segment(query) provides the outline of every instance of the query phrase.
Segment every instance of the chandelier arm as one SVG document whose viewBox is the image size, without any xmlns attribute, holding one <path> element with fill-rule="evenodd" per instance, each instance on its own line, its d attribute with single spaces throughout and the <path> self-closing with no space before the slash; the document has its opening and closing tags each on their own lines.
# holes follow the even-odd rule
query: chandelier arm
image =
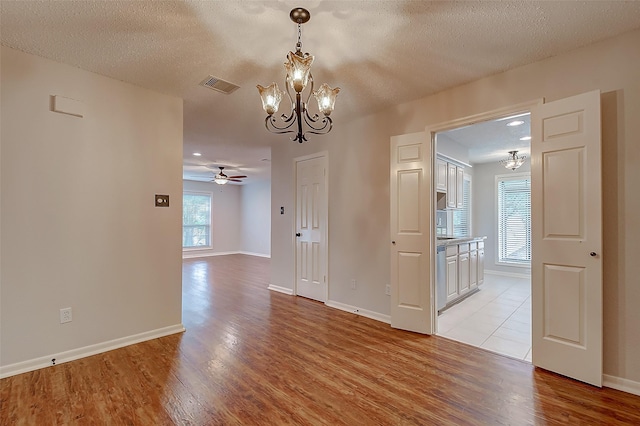
<svg viewBox="0 0 640 426">
<path fill-rule="evenodd" d="M 314 89 L 314 84 L 313 77 L 310 71 L 309 72 L 309 78 L 310 86 L 309 91 L 307 97 L 305 101 L 305 105 L 309 105 L 309 101 L 313 93 Z"/>
<path fill-rule="evenodd" d="M 295 130 L 287 130 L 295 123 L 292 121 L 293 115 L 290 117 L 288 121 L 282 121 L 286 124 L 287 122 L 288 124 L 284 126 L 278 126 L 277 123 L 276 118 L 270 115 L 265 118 L 265 126 L 268 131 L 272 133 L 280 134 L 287 133 L 293 133 Z"/>
<path fill-rule="evenodd" d="M 306 133 L 316 134 L 320 135 L 329 133 L 332 128 L 332 121 L 330 117 L 324 117 L 320 120 L 314 120 L 307 114 L 304 119 L 307 125 L 311 129 L 304 132 Z M 319 124 L 317 123 L 323 124 L 320 126 L 316 126 L 313 124 Z"/>
</svg>

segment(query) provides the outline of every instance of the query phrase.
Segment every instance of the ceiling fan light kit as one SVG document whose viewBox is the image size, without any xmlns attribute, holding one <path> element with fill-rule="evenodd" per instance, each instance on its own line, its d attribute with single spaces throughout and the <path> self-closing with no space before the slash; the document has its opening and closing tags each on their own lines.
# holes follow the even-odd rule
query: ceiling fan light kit
<svg viewBox="0 0 640 426">
<path fill-rule="evenodd" d="M 300 143 L 307 141 L 306 134 L 325 134 L 331 131 L 332 127 L 331 113 L 334 109 L 336 97 L 341 88 L 332 88 L 324 82 L 318 90 L 314 90 L 314 84 L 311 68 L 315 56 L 302 52 L 301 31 L 301 25 L 311 20 L 309 11 L 303 8 L 294 8 L 290 13 L 290 19 L 297 24 L 298 32 L 298 38 L 295 52 L 289 52 L 284 66 L 286 71 L 285 84 L 286 94 L 290 101 L 291 111 L 289 115 L 283 113 L 278 119 L 273 115 L 277 113 L 284 94 L 275 82 L 265 87 L 256 85 L 261 97 L 263 109 L 267 114 L 265 125 L 268 131 L 279 134 L 286 133 L 295 133 L 293 140 Z M 319 111 L 323 114 L 322 118 L 319 114 L 310 115 L 307 105 L 312 94 L 316 98 Z M 291 95 L 291 90 L 295 91 L 295 102 Z M 303 101 L 303 94 L 307 88 L 306 100 Z"/>
<path fill-rule="evenodd" d="M 225 167 L 219 166 L 220 172 L 216 174 L 213 180 L 216 184 L 223 185 L 228 183 L 229 182 L 242 182 L 242 180 L 239 180 L 248 177 L 244 175 L 231 176 L 227 176 L 223 171 Z"/>
</svg>

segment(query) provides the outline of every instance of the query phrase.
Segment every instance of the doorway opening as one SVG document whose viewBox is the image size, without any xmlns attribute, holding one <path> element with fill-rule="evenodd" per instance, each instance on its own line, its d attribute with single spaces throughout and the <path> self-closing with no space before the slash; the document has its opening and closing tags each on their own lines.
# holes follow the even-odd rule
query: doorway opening
<svg viewBox="0 0 640 426">
<path fill-rule="evenodd" d="M 436 331 L 438 335 L 515 358 L 531 362 L 531 238 L 530 111 L 521 111 L 461 125 L 435 133 L 435 180 L 436 208 L 435 215 L 436 277 Z"/>
</svg>

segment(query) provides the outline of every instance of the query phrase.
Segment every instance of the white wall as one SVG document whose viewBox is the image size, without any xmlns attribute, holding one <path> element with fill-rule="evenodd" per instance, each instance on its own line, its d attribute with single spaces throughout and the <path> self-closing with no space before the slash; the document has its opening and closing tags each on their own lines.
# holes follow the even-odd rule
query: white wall
<svg viewBox="0 0 640 426">
<path fill-rule="evenodd" d="M 242 223 L 241 229 L 242 251 L 246 253 L 267 257 L 269 257 L 271 252 L 271 186 L 270 181 L 263 181 L 250 184 L 243 185 L 241 192 L 241 209 L 242 213 L 241 217 Z"/>
<path fill-rule="evenodd" d="M 340 116 L 339 106 L 333 114 L 335 129 L 326 136 L 314 136 L 305 144 L 284 143 L 272 149 L 272 206 L 284 206 L 292 213 L 293 201 L 293 157 L 326 150 L 329 154 L 329 299 L 388 315 L 390 302 L 383 289 L 390 276 L 389 258 L 389 140 L 391 136 L 423 131 L 426 125 L 434 125 L 542 98 L 550 101 L 597 89 L 602 90 L 604 217 L 604 370 L 606 374 L 640 382 L 640 292 L 640 263 L 637 259 L 640 248 L 640 227 L 635 226 L 634 218 L 640 217 L 640 166 L 640 144 L 636 142 L 640 131 L 640 49 L 640 30 L 616 38 L 486 78 L 356 120 Z M 293 215 L 272 215 L 271 284 L 293 289 L 294 254 L 292 238 Z M 358 278 L 358 290 L 350 290 L 349 278 Z"/>
<path fill-rule="evenodd" d="M 474 235 L 487 236 L 485 243 L 485 270 L 490 270 L 518 274 L 530 275 L 531 269 L 527 268 L 497 264 L 497 207 L 496 176 L 501 175 L 508 175 L 512 173 L 530 173 L 530 162 L 528 158 L 523 165 L 515 171 L 507 170 L 498 162 L 490 163 L 474 164 L 474 173 L 472 183 L 472 217 Z"/>
<path fill-rule="evenodd" d="M 181 240 L 182 100 L 150 91 L 62 64 L 3 47 L 1 53 L 1 191 L 2 197 L 0 279 L 0 366 L 3 375 L 10 374 L 20 367 L 36 368 L 53 355 L 63 362 L 65 350 L 78 355 L 88 348 L 144 333 L 145 339 L 162 330 L 181 331 Z M 85 118 L 51 112 L 50 95 L 59 95 L 83 101 Z M 154 208 L 154 194 L 167 194 L 171 196 L 170 208 Z M 59 309 L 72 307 L 73 322 L 59 324 Z"/>
<path fill-rule="evenodd" d="M 222 185 L 207 182 L 185 181 L 183 183 L 183 191 L 207 192 L 212 194 L 212 220 L 211 237 L 212 247 L 209 249 L 204 249 L 184 250 L 183 255 L 185 257 L 235 253 L 240 252 L 242 247 L 241 232 L 241 217 L 242 213 L 241 200 L 241 186 L 228 184 Z"/>
</svg>

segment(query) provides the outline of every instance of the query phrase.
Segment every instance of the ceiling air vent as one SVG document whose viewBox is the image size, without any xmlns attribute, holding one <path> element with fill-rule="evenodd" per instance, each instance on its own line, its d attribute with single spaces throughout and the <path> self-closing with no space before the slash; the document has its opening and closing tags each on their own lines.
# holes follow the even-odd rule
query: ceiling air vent
<svg viewBox="0 0 640 426">
<path fill-rule="evenodd" d="M 229 94 L 233 92 L 239 88 L 239 86 L 229 82 L 216 77 L 210 75 L 201 82 L 200 85 L 205 87 L 225 94 Z"/>
</svg>

